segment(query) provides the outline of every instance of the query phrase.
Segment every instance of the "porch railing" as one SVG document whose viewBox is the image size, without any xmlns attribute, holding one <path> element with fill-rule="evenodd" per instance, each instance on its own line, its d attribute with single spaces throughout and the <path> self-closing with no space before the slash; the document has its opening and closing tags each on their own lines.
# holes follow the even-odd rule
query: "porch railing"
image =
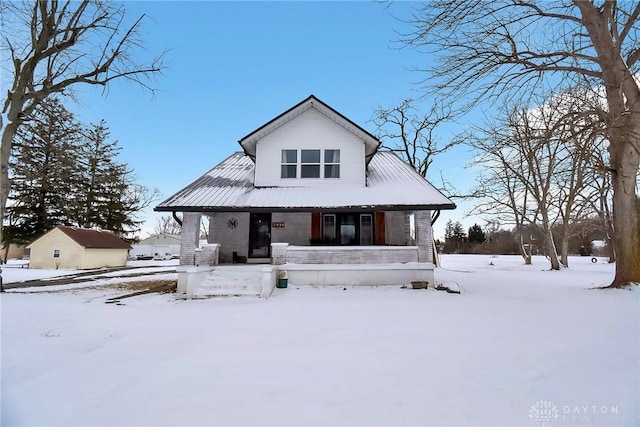
<svg viewBox="0 0 640 427">
<path fill-rule="evenodd" d="M 370 264 L 393 263 L 405 263 L 418 262 L 418 246 L 296 246 L 285 243 L 272 243 L 272 264 L 279 264 L 291 263 L 296 264 Z"/>
</svg>

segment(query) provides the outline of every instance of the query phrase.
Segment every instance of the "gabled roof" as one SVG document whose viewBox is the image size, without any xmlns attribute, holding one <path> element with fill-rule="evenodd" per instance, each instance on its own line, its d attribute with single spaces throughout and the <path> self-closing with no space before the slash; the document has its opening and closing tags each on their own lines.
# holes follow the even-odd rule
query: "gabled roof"
<svg viewBox="0 0 640 427">
<path fill-rule="evenodd" d="M 65 226 L 58 226 L 57 228 L 81 246 L 88 249 L 130 249 L 130 244 L 113 234 L 113 232 Z M 50 230 L 45 236 L 51 232 Z M 41 239 L 42 237 L 36 240 L 36 241 Z"/>
<path fill-rule="evenodd" d="M 329 118 L 363 141 L 365 145 L 365 155 L 368 162 L 381 144 L 379 139 L 331 107 L 313 95 L 310 96 L 273 119 L 250 133 L 238 141 L 246 154 L 255 162 L 256 150 L 257 141 L 281 126 L 308 110 L 312 108 Z"/>
<path fill-rule="evenodd" d="M 375 208 L 393 210 L 419 210 L 454 209 L 456 205 L 429 183 L 394 153 L 386 151 L 379 151 L 374 154 L 367 169 L 366 186 L 351 185 L 347 186 L 277 187 L 254 187 L 254 163 L 248 156 L 241 152 L 234 153 L 204 175 L 157 206 L 155 211 L 191 211 L 196 212 L 269 210 L 270 211 L 310 211 L 320 209 L 351 210 L 369 210 Z"/>
<path fill-rule="evenodd" d="M 174 242 L 175 243 L 180 244 L 181 239 L 181 235 L 179 234 L 160 233 L 155 235 L 148 236 L 147 238 L 143 239 L 138 242 L 139 245 L 143 245 L 148 242 L 165 241 L 168 243 Z"/>
</svg>

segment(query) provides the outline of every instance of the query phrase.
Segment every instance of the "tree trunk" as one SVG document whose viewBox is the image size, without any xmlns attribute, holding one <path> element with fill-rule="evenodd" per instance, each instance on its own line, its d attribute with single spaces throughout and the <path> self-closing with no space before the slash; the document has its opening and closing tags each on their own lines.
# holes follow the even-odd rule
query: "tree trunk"
<svg viewBox="0 0 640 427">
<path fill-rule="evenodd" d="M 6 264 L 8 259 L 8 254 L 10 250 L 10 242 L 7 242 L 4 249 L 4 253 L 1 261 L 0 264 Z"/>
<path fill-rule="evenodd" d="M 635 142 L 635 146 L 640 146 L 640 126 L 636 125 L 633 130 L 625 135 L 633 141 L 615 141 L 613 137 L 609 148 L 611 156 L 612 170 L 612 181 L 614 192 L 613 199 L 614 247 L 616 259 L 616 272 L 610 287 L 618 288 L 633 283 L 640 283 L 640 205 L 636 191 L 636 180 L 638 175 L 640 160 L 640 154 L 631 142 Z"/>
<path fill-rule="evenodd" d="M 0 242 L 4 242 L 3 228 L 6 206 L 11 186 L 9 178 L 9 161 L 11 153 L 13 139 L 16 133 L 18 124 L 10 119 L 2 133 L 1 147 L 0 152 L 0 233 Z"/>
<path fill-rule="evenodd" d="M 568 267 L 569 266 L 568 262 L 569 242 L 569 235 L 568 231 L 564 231 L 563 234 L 561 245 L 561 250 L 560 261 L 564 267 Z"/>
<path fill-rule="evenodd" d="M 551 265 L 552 270 L 560 270 L 560 265 L 556 248 L 552 233 L 550 227 L 546 227 L 545 236 L 545 244 L 547 252 Z"/>
<path fill-rule="evenodd" d="M 531 244 L 529 247 L 529 253 L 527 253 L 526 247 L 524 243 L 524 239 L 522 234 L 520 231 L 520 243 L 519 247 L 520 251 L 525 263 L 525 265 L 531 265 L 532 261 L 531 248 Z"/>
<path fill-rule="evenodd" d="M 609 30 L 608 14 L 591 2 L 572 0 L 581 11 L 582 21 L 593 43 L 594 48 L 598 55 L 598 62 L 602 71 L 602 81 L 606 92 L 608 112 L 607 129 L 611 167 L 613 192 L 613 219 L 616 265 L 616 273 L 610 287 L 621 287 L 634 283 L 640 283 L 640 219 L 638 197 L 636 193 L 636 186 L 640 161 L 640 88 L 630 68 L 637 60 L 637 46 L 634 47 L 634 53 L 625 60 L 616 49 L 615 43 Z M 635 28 L 635 22 L 629 23 Z M 639 19 L 635 16 L 629 19 Z"/>
<path fill-rule="evenodd" d="M 608 251 L 609 263 L 615 263 L 616 261 L 616 254 L 614 241 L 612 237 L 610 232 L 608 232 L 605 239 L 606 243 L 606 247 Z"/>
</svg>

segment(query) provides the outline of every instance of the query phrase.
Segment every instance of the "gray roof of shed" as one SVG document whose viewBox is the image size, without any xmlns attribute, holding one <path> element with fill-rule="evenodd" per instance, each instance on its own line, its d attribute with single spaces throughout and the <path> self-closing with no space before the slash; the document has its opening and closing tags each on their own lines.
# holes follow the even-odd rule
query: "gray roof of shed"
<svg viewBox="0 0 640 427">
<path fill-rule="evenodd" d="M 403 210 L 428 209 L 455 209 L 455 204 L 429 183 L 397 156 L 391 152 L 377 151 L 367 168 L 366 186 L 321 186 L 299 187 L 254 187 L 254 164 L 248 155 L 241 152 L 234 153 L 201 177 L 158 205 L 156 211 L 208 212 L 219 211 L 309 211 L 320 209 L 351 210 L 365 210 L 376 208 Z"/>
</svg>

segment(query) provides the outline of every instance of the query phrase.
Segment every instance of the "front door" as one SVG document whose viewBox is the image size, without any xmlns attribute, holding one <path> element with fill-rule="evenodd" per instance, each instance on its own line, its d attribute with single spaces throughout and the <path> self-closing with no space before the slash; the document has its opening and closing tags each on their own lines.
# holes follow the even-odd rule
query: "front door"
<svg viewBox="0 0 640 427">
<path fill-rule="evenodd" d="M 270 258 L 271 240 L 270 241 L 271 225 L 271 213 L 252 213 L 250 216 L 249 241 L 249 258 Z"/>
</svg>

